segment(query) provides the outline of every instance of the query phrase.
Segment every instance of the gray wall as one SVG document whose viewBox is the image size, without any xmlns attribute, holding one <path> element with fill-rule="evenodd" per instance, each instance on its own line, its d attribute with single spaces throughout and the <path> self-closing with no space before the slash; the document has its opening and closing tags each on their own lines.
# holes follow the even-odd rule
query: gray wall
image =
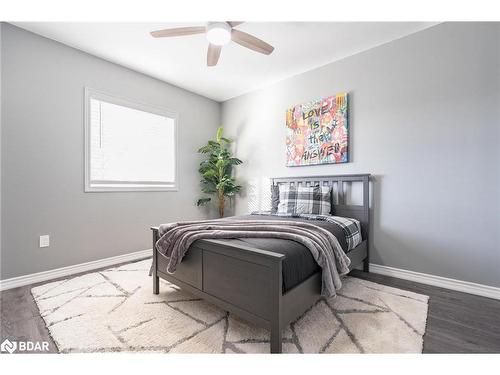
<svg viewBox="0 0 500 375">
<path fill-rule="evenodd" d="M 2 228 L 1 278 L 4 279 L 151 248 L 149 226 L 173 220 L 201 218 L 206 214 L 195 207 L 195 199 L 198 193 L 197 148 L 213 135 L 220 119 L 220 104 L 211 100 L 92 56 L 77 50 L 6 24 L 2 24 L 2 67 L 1 76 L 2 106 L 1 171 Z M 84 85 L 152 105 L 169 108 L 179 112 L 179 192 L 84 193 L 84 144 L 83 107 Z M 50 248 L 38 248 L 38 237 L 43 234 L 51 234 Z"/>
<path fill-rule="evenodd" d="M 238 177 L 248 185 L 246 195 L 236 202 L 236 213 L 240 214 L 264 206 L 255 196 L 267 190 L 267 176 L 284 176 L 359 173 L 368 172 L 374 175 L 372 203 L 372 262 L 379 264 L 500 287 L 500 255 L 499 232 L 500 192 L 499 112 L 500 104 L 499 23 L 465 24 L 443 24 L 286 80 L 267 88 L 224 102 L 222 108 L 222 119 L 230 137 L 237 138 L 237 155 L 245 161 L 244 167 L 238 169 Z M 289 168 L 285 167 L 285 130 L 284 121 L 285 109 L 295 104 L 343 91 L 350 92 L 351 162 L 347 164 Z"/>
</svg>

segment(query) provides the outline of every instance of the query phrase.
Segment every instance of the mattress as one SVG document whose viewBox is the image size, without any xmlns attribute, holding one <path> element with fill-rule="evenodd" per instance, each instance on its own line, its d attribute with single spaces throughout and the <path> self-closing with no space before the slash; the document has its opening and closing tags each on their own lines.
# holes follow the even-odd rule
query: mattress
<svg viewBox="0 0 500 375">
<path fill-rule="evenodd" d="M 302 282 L 315 273 L 321 270 L 308 249 L 303 245 L 297 242 L 290 240 L 270 238 L 246 238 L 242 239 L 225 239 L 220 241 L 236 244 L 245 245 L 285 255 L 282 265 L 283 279 L 283 292 L 286 292 Z M 336 237 L 344 252 L 348 253 L 348 247 L 346 235 L 341 226 L 335 223 L 317 220 L 310 220 L 292 217 L 282 217 L 271 215 L 260 215 L 257 219 L 268 220 L 287 220 L 312 223 L 325 229 L 332 233 Z M 242 215 L 234 218 L 245 220 L 254 220 L 257 218 L 253 215 Z"/>
</svg>

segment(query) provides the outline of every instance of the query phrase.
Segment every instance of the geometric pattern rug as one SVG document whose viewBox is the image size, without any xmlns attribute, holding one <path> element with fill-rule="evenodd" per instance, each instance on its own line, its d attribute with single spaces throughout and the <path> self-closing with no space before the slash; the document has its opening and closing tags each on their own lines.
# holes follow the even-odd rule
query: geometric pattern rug
<svg viewBox="0 0 500 375">
<path fill-rule="evenodd" d="M 112 352 L 218 353 L 269 353 L 269 331 L 253 325 L 211 304 L 187 294 L 175 286 L 162 280 L 159 295 L 152 294 L 152 281 L 148 274 L 152 260 L 145 260 L 38 286 L 32 289 L 32 294 L 53 340 L 61 353 Z M 352 277 L 344 277 L 342 288 L 336 297 L 320 300 L 306 312 L 283 331 L 283 352 L 290 353 L 421 353 L 427 318 L 428 296 L 381 285 Z"/>
</svg>

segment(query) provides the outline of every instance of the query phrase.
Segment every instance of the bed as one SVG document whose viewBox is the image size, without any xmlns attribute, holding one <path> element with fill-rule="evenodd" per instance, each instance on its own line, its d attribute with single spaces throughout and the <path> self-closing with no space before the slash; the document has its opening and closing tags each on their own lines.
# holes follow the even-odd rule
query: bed
<svg viewBox="0 0 500 375">
<path fill-rule="evenodd" d="M 250 322 L 269 329 L 271 333 L 270 342 L 270 353 L 282 353 L 282 330 L 291 322 L 298 318 L 321 297 L 321 270 L 307 259 L 307 255 L 294 250 L 291 243 L 289 249 L 273 249 L 269 242 L 248 241 L 221 239 L 207 239 L 199 240 L 192 244 L 188 252 L 173 274 L 166 273 L 168 262 L 156 249 L 156 243 L 159 239 L 158 227 L 153 227 L 153 264 L 152 268 L 153 282 L 153 294 L 159 294 L 159 277 L 186 291 L 237 315 Z M 332 190 L 332 214 L 358 220 L 361 227 L 362 242 L 346 253 L 351 261 L 350 270 L 361 265 L 365 273 L 369 271 L 369 174 L 282 178 L 275 178 L 271 180 L 272 185 L 311 186 L 330 186 Z M 354 183 L 359 183 L 362 187 L 362 204 L 347 204 L 347 194 Z"/>
</svg>

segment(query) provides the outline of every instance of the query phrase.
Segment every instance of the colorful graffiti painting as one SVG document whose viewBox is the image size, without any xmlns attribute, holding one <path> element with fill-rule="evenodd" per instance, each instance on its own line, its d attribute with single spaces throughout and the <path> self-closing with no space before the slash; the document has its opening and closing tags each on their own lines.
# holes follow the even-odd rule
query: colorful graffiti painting
<svg viewBox="0 0 500 375">
<path fill-rule="evenodd" d="M 286 117 L 287 137 L 286 135 L 287 166 L 298 166 L 333 163 L 343 163 L 348 162 L 348 138 L 349 134 L 348 119 L 348 93 L 343 93 L 298 105 L 287 110 Z"/>
</svg>

